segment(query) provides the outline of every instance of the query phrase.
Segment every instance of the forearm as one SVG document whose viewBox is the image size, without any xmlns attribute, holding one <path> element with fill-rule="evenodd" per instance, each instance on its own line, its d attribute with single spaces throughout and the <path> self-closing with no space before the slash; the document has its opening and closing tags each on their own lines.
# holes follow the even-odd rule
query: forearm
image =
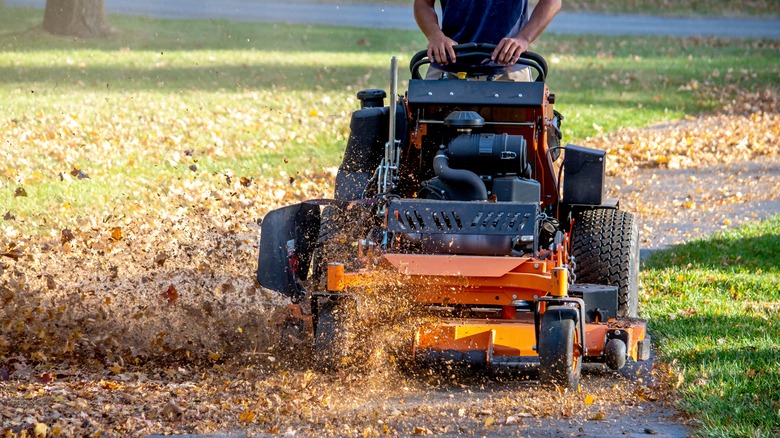
<svg viewBox="0 0 780 438">
<path fill-rule="evenodd" d="M 534 41 L 539 37 L 555 16 L 561 9 L 562 0 L 540 0 L 530 16 L 528 23 L 522 28 L 516 37 L 526 40 L 529 44 Z"/>
<path fill-rule="evenodd" d="M 435 10 L 433 1 L 419 0 L 415 0 L 414 5 L 414 16 L 418 26 L 429 41 L 439 36 L 444 35 L 439 25 L 439 21 L 438 16 Z"/>
</svg>

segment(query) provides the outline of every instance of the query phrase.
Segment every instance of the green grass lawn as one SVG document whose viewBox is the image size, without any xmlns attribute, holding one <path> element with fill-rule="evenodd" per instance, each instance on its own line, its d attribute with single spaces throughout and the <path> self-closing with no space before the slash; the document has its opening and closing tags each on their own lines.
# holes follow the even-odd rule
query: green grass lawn
<svg viewBox="0 0 780 438">
<path fill-rule="evenodd" d="M 709 436 L 778 436 L 780 432 L 780 250 L 780 215 L 767 221 L 717 235 L 705 240 L 695 241 L 653 255 L 643 268 L 643 316 L 649 320 L 654 341 L 664 362 L 671 363 L 684 380 L 680 388 L 683 407 L 701 421 L 700 435 Z"/>
</svg>

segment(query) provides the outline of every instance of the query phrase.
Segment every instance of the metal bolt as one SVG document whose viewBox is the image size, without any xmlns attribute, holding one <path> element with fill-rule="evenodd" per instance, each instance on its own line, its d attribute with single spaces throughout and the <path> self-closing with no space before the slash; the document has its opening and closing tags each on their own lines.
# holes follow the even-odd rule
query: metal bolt
<svg viewBox="0 0 780 438">
<path fill-rule="evenodd" d="M 432 96 L 434 94 L 432 92 L 428 92 L 428 96 Z"/>
<path fill-rule="evenodd" d="M 540 265 L 538 264 L 540 263 L 535 263 L 534 265 L 534 269 L 538 269 Z"/>
<path fill-rule="evenodd" d="M 513 294 L 512 297 L 512 299 L 517 299 L 517 295 L 515 294 Z"/>
<path fill-rule="evenodd" d="M 493 97 L 498 98 L 499 96 L 499 94 L 497 93 L 493 95 L 495 96 Z"/>
<path fill-rule="evenodd" d="M 450 96 L 454 96 L 454 92 L 450 92 L 449 94 Z"/>
<path fill-rule="evenodd" d="M 521 94 L 518 94 L 518 97 L 521 98 L 523 97 L 523 94 L 519 93 Z"/>
</svg>

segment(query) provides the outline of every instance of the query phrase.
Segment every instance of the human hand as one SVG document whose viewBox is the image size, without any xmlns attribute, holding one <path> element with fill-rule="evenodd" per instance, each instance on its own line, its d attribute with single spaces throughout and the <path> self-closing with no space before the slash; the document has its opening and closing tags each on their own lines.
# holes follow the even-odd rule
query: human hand
<svg viewBox="0 0 780 438">
<path fill-rule="evenodd" d="M 529 45 L 529 41 L 522 37 L 518 36 L 519 37 L 507 37 L 502 39 L 496 47 L 491 56 L 491 60 L 507 65 L 511 65 L 515 64 L 523 53 L 527 51 Z"/>
<path fill-rule="evenodd" d="M 427 48 L 427 54 L 428 58 L 431 62 L 435 62 L 441 65 L 446 65 L 449 61 L 454 62 L 456 61 L 456 56 L 453 47 L 458 44 L 458 43 L 440 32 L 429 39 L 429 42 Z"/>
</svg>

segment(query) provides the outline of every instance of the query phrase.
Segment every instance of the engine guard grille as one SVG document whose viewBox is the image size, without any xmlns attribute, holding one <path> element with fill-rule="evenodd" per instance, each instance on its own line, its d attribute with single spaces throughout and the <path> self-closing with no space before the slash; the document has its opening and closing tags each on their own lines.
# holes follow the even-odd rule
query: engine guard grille
<svg viewBox="0 0 780 438">
<path fill-rule="evenodd" d="M 502 203 L 481 202 L 425 200 L 415 199 L 391 200 L 388 206 L 387 225 L 390 232 L 425 235 L 446 234 L 471 235 L 520 236 L 526 241 L 533 241 L 537 233 L 537 219 L 540 208 L 534 204 Z"/>
</svg>

